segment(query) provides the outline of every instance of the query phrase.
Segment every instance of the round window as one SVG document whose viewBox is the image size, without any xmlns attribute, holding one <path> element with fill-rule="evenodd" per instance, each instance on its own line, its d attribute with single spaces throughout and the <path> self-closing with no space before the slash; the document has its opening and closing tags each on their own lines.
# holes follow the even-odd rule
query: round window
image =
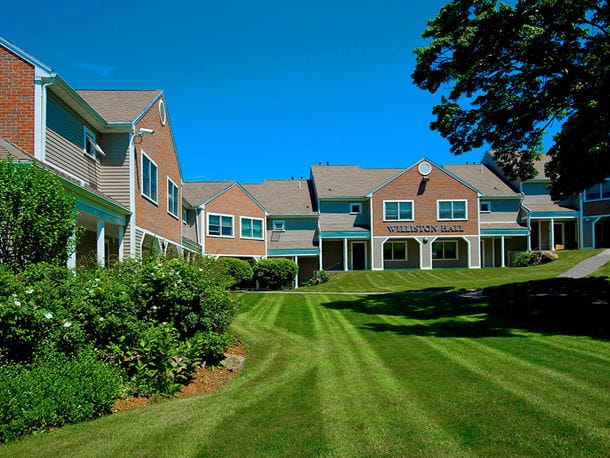
<svg viewBox="0 0 610 458">
<path fill-rule="evenodd" d="M 159 105 L 158 104 L 159 109 L 160 121 L 163 126 L 165 126 L 167 121 L 167 115 L 165 105 L 163 100 L 160 100 Z"/>
<path fill-rule="evenodd" d="M 432 170 L 432 167 L 430 163 L 426 161 L 423 161 L 419 164 L 418 169 L 419 173 L 423 176 L 426 176 L 430 174 Z"/>
</svg>

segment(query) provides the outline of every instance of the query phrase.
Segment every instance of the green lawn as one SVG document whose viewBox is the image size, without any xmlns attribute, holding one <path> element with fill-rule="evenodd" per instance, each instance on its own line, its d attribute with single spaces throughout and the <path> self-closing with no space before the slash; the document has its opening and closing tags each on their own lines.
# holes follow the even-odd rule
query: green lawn
<svg viewBox="0 0 610 458">
<path fill-rule="evenodd" d="M 596 456 L 608 455 L 610 443 L 610 341 L 592 337 L 587 327 L 577 333 L 559 330 L 570 321 L 535 327 L 527 321 L 513 321 L 494 311 L 493 304 L 450 294 L 420 294 L 377 296 L 274 294 L 245 294 L 244 307 L 234 327 L 249 349 L 246 371 L 223 390 L 215 394 L 155 404 L 147 408 L 125 412 L 29 438 L 0 448 L 1 456 L 221 456 L 314 455 L 493 456 L 497 455 Z M 605 279 L 588 279 L 589 283 L 606 295 L 609 284 Z M 576 308 L 580 294 L 571 300 Z M 573 287 L 561 281 L 567 292 Z M 507 290 L 524 291 L 517 285 Z M 600 319 L 591 315 L 593 324 Z"/>
<path fill-rule="evenodd" d="M 303 290 L 318 291 L 369 292 L 389 292 L 435 288 L 466 289 L 493 286 L 507 283 L 552 278 L 565 271 L 577 263 L 593 255 L 597 254 L 602 250 L 573 250 L 559 252 L 559 259 L 549 264 L 525 268 L 496 268 L 474 269 L 460 268 L 424 270 L 363 271 L 347 272 L 333 275 L 327 283 L 314 287 L 303 288 Z"/>
</svg>

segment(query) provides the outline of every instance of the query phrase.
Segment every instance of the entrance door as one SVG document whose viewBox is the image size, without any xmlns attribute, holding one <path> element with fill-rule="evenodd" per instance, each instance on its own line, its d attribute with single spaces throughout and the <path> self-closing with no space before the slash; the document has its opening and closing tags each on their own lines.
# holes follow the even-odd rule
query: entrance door
<svg viewBox="0 0 610 458">
<path fill-rule="evenodd" d="M 564 224 L 564 223 L 560 222 L 562 223 L 554 223 L 554 237 L 555 245 L 560 245 L 564 247 L 565 248 Z M 554 250 L 556 248 L 554 247 L 550 247 Z"/>
<path fill-rule="evenodd" d="M 352 242 L 352 270 L 364 270 L 366 267 L 366 255 L 365 246 L 366 248 L 365 242 Z"/>
</svg>

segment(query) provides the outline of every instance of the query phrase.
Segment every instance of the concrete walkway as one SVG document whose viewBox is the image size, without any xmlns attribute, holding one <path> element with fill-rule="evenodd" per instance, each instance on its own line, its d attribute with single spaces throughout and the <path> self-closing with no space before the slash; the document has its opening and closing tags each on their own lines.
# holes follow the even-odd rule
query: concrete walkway
<svg viewBox="0 0 610 458">
<path fill-rule="evenodd" d="M 559 275 L 558 278 L 570 278 L 574 279 L 586 277 L 605 264 L 610 261 L 610 249 L 607 249 L 597 255 L 589 258 L 581 262 L 569 270 Z"/>
</svg>

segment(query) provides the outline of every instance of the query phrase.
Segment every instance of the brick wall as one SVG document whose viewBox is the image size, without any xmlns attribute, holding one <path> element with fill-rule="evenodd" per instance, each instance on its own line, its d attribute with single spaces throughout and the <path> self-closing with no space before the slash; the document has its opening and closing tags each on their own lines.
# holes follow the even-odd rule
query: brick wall
<svg viewBox="0 0 610 458">
<path fill-rule="evenodd" d="M 159 100 L 136 125 L 136 131 L 140 128 L 154 129 L 154 135 L 143 137 L 141 143 L 135 143 L 136 154 L 135 175 L 135 221 L 136 225 L 175 242 L 181 244 L 182 240 L 181 235 L 182 228 L 181 217 L 181 201 L 182 197 L 181 184 L 181 175 L 172 139 L 169 120 L 164 127 L 160 121 L 158 105 Z M 158 165 L 158 193 L 157 204 L 153 203 L 142 195 L 142 151 Z M 168 175 L 178 185 L 179 193 L 178 219 L 168 213 L 167 194 L 167 179 Z"/>
<path fill-rule="evenodd" d="M 427 182 L 422 182 L 422 177 L 417 170 L 417 167 L 413 167 L 378 191 L 373 194 L 373 235 L 377 236 L 420 235 L 478 235 L 478 214 L 477 193 L 441 170 L 434 167 Z M 413 200 L 415 221 L 407 222 L 383 221 L 383 200 Z M 468 221 L 438 221 L 437 216 L 437 200 L 446 200 L 449 199 L 467 199 Z M 392 233 L 387 230 L 389 225 L 436 225 L 439 231 L 432 233 L 420 233 L 410 232 Z M 441 230 L 443 225 L 463 225 L 464 232 L 450 232 Z"/>
<path fill-rule="evenodd" d="M 30 154 L 34 155 L 34 67 L 1 46 L 0 47 L 0 136 L 20 147 Z"/>
<path fill-rule="evenodd" d="M 240 217 L 243 216 L 265 219 L 264 211 L 246 194 L 237 185 L 230 189 L 216 198 L 205 206 L 205 219 L 204 223 L 205 237 L 205 250 L 206 254 L 215 255 L 223 254 L 238 255 L 251 255 L 260 256 L 265 255 L 265 244 L 264 240 L 241 239 L 241 234 Z M 207 235 L 207 218 L 208 213 L 216 213 L 230 215 L 234 215 L 234 233 L 233 238 L 215 237 Z"/>
</svg>

